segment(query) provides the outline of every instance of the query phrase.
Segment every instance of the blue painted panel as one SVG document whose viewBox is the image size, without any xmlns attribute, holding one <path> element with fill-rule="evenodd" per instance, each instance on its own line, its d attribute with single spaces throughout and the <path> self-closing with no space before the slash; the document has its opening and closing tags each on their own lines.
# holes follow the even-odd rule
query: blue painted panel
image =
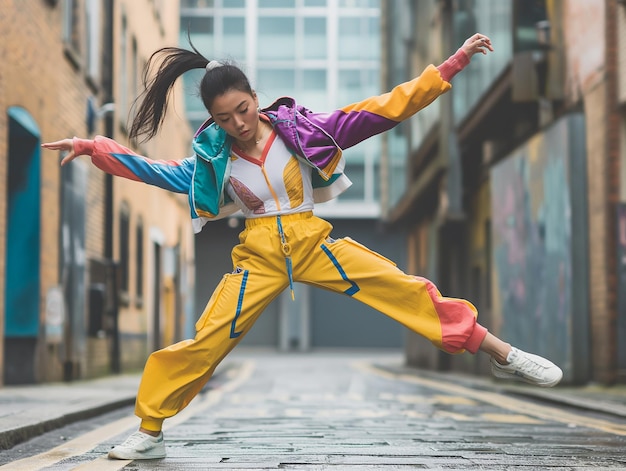
<svg viewBox="0 0 626 471">
<path fill-rule="evenodd" d="M 9 113 L 9 148 L 7 210 L 7 219 L 5 332 L 5 337 L 38 337 L 39 329 L 40 241 L 40 153 L 38 129 L 29 114 L 20 108 L 10 108 Z"/>
</svg>

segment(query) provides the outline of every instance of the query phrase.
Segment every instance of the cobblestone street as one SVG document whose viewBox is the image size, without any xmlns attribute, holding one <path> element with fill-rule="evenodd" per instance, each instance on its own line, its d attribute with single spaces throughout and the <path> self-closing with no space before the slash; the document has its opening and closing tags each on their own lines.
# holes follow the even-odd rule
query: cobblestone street
<svg viewBox="0 0 626 471">
<path fill-rule="evenodd" d="M 558 406 L 534 403 L 529 400 L 393 371 L 384 365 L 399 365 L 401 358 L 325 354 L 293 355 L 257 354 L 239 357 L 240 366 L 230 373 L 235 386 L 226 384 L 226 389 L 207 402 L 210 396 L 199 400 L 198 409 L 189 419 L 164 431 L 169 456 L 163 461 L 135 462 L 124 468 L 129 470 L 180 469 L 208 469 L 379 470 L 383 469 L 530 470 L 625 469 L 626 423 L 566 410 Z M 112 443 L 103 444 L 97 451 L 104 453 Z"/>
</svg>

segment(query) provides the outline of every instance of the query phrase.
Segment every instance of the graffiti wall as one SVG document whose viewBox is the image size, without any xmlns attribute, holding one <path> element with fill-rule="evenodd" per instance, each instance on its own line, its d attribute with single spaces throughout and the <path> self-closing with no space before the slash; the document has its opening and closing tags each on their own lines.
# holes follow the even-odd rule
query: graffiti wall
<svg viewBox="0 0 626 471">
<path fill-rule="evenodd" d="M 493 294 L 494 315 L 501 337 L 521 348 L 546 355 L 566 366 L 571 363 L 571 348 L 574 324 L 587 315 L 583 298 L 576 290 L 587 291 L 578 274 L 585 261 L 574 255 L 582 243 L 579 229 L 585 230 L 581 220 L 585 215 L 586 208 L 582 207 L 577 196 L 585 191 L 585 173 L 581 164 L 581 149 L 578 130 L 579 118 L 570 116 L 562 119 L 543 133 L 537 135 L 492 168 L 491 175 Z"/>
</svg>

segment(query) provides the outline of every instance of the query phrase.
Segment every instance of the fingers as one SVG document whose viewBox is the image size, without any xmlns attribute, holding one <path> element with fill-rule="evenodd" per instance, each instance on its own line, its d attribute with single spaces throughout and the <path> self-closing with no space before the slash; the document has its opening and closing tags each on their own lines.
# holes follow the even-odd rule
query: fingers
<svg viewBox="0 0 626 471">
<path fill-rule="evenodd" d="M 70 139 L 65 139 L 61 140 L 47 143 L 42 143 L 41 146 L 48 149 L 53 150 L 72 150 L 73 148 L 73 141 Z"/>
<path fill-rule="evenodd" d="M 494 51 L 491 41 L 489 37 L 480 33 L 476 33 L 467 39 L 463 45 L 462 48 L 466 54 L 470 57 L 477 53 L 481 53 L 486 55 L 488 51 Z"/>
<path fill-rule="evenodd" d="M 73 139 L 64 139 L 62 140 L 46 143 L 41 144 L 41 147 L 51 150 L 65 151 L 68 152 L 64 157 L 61 162 L 62 166 L 73 160 L 77 157 L 74 152 Z"/>
<path fill-rule="evenodd" d="M 68 163 L 76 158 L 76 155 L 75 155 L 73 150 L 72 150 L 63 158 L 61 162 L 61 166 L 62 166 Z"/>
<path fill-rule="evenodd" d="M 493 51 L 493 47 L 490 38 L 483 34 L 477 33 L 472 38 L 472 45 L 480 52 L 486 55 L 487 51 L 485 50 Z"/>
</svg>

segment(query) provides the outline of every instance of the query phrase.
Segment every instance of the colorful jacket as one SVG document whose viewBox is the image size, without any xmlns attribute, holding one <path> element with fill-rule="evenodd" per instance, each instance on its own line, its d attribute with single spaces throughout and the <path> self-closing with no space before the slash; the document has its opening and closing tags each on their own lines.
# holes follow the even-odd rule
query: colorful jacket
<svg viewBox="0 0 626 471">
<path fill-rule="evenodd" d="M 451 87 L 437 67 L 430 65 L 419 77 L 397 86 L 387 93 L 372 97 L 328 113 L 315 113 L 300 105 L 293 98 L 283 97 L 262 111 L 268 117 L 275 132 L 296 156 L 311 167 L 314 172 L 314 198 L 316 202 L 324 202 L 336 197 L 352 184 L 343 172 L 344 162 L 342 151 L 374 135 L 387 131 L 425 107 Z M 168 190 L 188 194 L 194 232 L 199 232 L 207 221 L 214 220 L 233 214 L 237 210 L 225 191 L 230 169 L 231 137 L 210 118 L 199 128 L 193 139 L 194 156 L 182 160 L 156 161 L 139 155 L 110 139 L 98 135 L 94 140 L 74 139 L 75 153 L 90 155 L 94 164 L 107 173 L 155 185 Z"/>
</svg>

